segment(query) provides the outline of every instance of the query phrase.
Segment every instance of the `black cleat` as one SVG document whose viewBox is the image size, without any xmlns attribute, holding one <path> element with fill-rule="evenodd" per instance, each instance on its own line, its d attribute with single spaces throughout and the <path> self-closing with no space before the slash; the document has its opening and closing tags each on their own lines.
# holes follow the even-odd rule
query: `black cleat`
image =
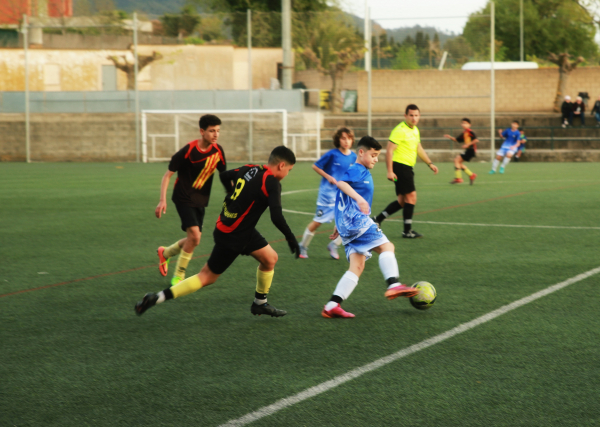
<svg viewBox="0 0 600 427">
<path fill-rule="evenodd" d="M 251 308 L 251 313 L 254 315 L 260 315 L 264 314 L 269 315 L 272 317 L 281 317 L 286 315 L 287 311 L 277 309 L 267 303 L 259 305 L 252 303 Z"/>
<path fill-rule="evenodd" d="M 136 313 L 136 314 L 141 315 L 148 309 L 153 306 L 157 304 L 156 303 L 158 299 L 158 295 L 154 293 L 147 293 L 143 298 L 142 300 L 137 302 L 134 308 Z"/>
<path fill-rule="evenodd" d="M 407 232 L 403 232 L 402 237 L 405 238 L 411 239 L 422 238 L 423 236 L 423 235 L 413 230 L 411 230 Z"/>
<path fill-rule="evenodd" d="M 377 221 L 376 217 L 374 216 L 372 217 L 371 218 L 375 224 L 376 224 L 379 229 L 381 228 L 381 223 Z"/>
</svg>

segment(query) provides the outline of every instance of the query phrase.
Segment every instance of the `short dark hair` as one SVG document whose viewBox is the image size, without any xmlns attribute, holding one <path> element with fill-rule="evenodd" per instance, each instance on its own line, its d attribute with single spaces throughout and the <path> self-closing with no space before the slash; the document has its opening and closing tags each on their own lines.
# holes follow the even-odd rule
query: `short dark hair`
<svg viewBox="0 0 600 427">
<path fill-rule="evenodd" d="M 469 118 L 464 118 L 460 121 L 464 122 L 468 122 L 467 123 L 471 124 L 471 122 Z"/>
<path fill-rule="evenodd" d="M 411 110 L 415 110 L 420 111 L 420 110 L 417 105 L 413 104 L 408 104 L 405 110 L 405 115 L 407 115 L 410 109 Z"/>
<path fill-rule="evenodd" d="M 294 165 L 296 162 L 296 158 L 294 153 L 288 148 L 284 146 L 278 146 L 273 149 L 270 155 L 268 162 L 270 165 L 278 164 L 283 161 L 289 165 Z"/>
<path fill-rule="evenodd" d="M 333 136 L 333 142 L 335 147 L 338 148 L 340 147 L 340 139 L 342 135 L 342 133 L 346 133 L 352 140 L 354 143 L 355 137 L 353 130 L 349 128 L 345 127 L 339 127 L 336 131 Z"/>
<path fill-rule="evenodd" d="M 512 123 L 517 123 L 515 124 L 519 125 L 519 122 L 517 120 L 513 120 Z"/>
<path fill-rule="evenodd" d="M 361 148 L 365 149 L 368 151 L 369 149 L 373 149 L 379 151 L 383 148 L 381 144 L 374 138 L 370 136 L 365 136 L 360 139 L 360 140 L 357 145 L 357 150 Z"/>
<path fill-rule="evenodd" d="M 214 126 L 221 125 L 221 121 L 217 116 L 208 114 L 200 117 L 199 121 L 199 125 L 200 129 L 205 130 L 210 126 Z"/>
</svg>

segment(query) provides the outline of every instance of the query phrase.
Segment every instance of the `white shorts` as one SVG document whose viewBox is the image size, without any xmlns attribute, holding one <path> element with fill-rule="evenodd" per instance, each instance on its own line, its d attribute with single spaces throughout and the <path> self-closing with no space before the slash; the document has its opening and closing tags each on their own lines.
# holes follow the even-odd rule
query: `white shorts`
<svg viewBox="0 0 600 427">
<path fill-rule="evenodd" d="M 324 205 L 317 205 L 317 209 L 313 221 L 320 223 L 328 223 L 334 220 L 335 205 L 328 206 Z"/>
<path fill-rule="evenodd" d="M 508 154 L 514 155 L 516 151 L 512 149 L 508 148 L 501 148 L 497 151 L 496 155 L 499 156 L 504 157 Z"/>
<path fill-rule="evenodd" d="M 357 253 L 365 256 L 367 260 L 372 257 L 371 250 L 390 241 L 387 238 L 375 224 L 363 234 L 345 245 L 346 256 L 348 261 L 351 254 Z"/>
</svg>

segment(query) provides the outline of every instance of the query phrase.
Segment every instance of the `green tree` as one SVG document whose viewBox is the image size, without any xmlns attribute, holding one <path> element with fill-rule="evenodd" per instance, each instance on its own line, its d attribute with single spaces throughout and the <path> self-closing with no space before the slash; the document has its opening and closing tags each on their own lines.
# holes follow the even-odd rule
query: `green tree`
<svg viewBox="0 0 600 427">
<path fill-rule="evenodd" d="M 417 54 L 417 50 L 415 45 L 407 44 L 401 46 L 392 62 L 392 68 L 397 69 L 412 70 L 420 68 L 418 59 Z"/>
<path fill-rule="evenodd" d="M 524 20 L 524 47 L 526 54 L 541 57 L 547 56 L 548 52 L 569 52 L 577 56 L 584 56 L 588 58 L 596 58 L 598 54 L 598 47 L 594 41 L 596 30 L 591 14 L 575 0 L 523 0 Z M 500 57 L 504 56 L 508 60 L 519 60 L 520 53 L 519 12 L 519 0 L 496 0 L 495 12 L 496 16 L 496 40 L 500 41 Z M 481 11 L 471 14 L 463 32 L 464 38 L 468 41 L 476 56 L 484 58 L 486 49 L 489 57 L 490 22 L 489 18 L 490 10 L 489 2 Z M 499 56 L 499 50 L 497 46 L 495 55 Z"/>
<path fill-rule="evenodd" d="M 461 66 L 468 61 L 473 55 L 473 51 L 470 44 L 466 41 L 465 37 L 460 36 L 447 40 L 444 46 L 444 50 L 448 51 L 449 56 L 457 65 Z"/>
<path fill-rule="evenodd" d="M 201 21 L 200 17 L 193 6 L 188 5 L 183 8 L 182 9 L 180 14 L 165 14 L 160 17 L 164 33 L 166 36 L 182 38 L 193 34 Z"/>
</svg>

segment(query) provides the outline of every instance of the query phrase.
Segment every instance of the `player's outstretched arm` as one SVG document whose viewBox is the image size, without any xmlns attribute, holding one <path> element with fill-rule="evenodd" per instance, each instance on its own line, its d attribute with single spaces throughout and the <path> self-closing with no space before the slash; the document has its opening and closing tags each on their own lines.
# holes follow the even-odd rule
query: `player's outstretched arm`
<svg viewBox="0 0 600 427">
<path fill-rule="evenodd" d="M 234 181 L 237 174 L 238 170 L 234 169 L 226 171 L 220 173 L 219 176 L 221 182 L 224 187 L 227 194 L 231 194 L 234 190 L 234 186 L 233 181 Z"/>
<path fill-rule="evenodd" d="M 420 143 L 418 145 L 417 153 L 420 159 L 425 162 L 432 171 L 436 174 L 438 173 L 438 169 L 436 165 L 433 164 Z"/>
<path fill-rule="evenodd" d="M 352 188 L 347 182 L 343 181 L 338 181 L 337 186 L 341 191 L 353 199 L 357 202 L 359 208 L 363 214 L 368 215 L 370 214 L 370 207 L 367 201 Z"/>
<path fill-rule="evenodd" d="M 167 191 L 169 184 L 170 178 L 175 173 L 169 170 L 163 175 L 161 182 L 160 196 L 160 200 L 155 210 L 155 216 L 160 219 L 162 214 L 166 213 L 167 205 Z"/>
<path fill-rule="evenodd" d="M 335 185 L 337 184 L 337 180 L 333 177 L 318 167 L 314 164 L 313 163 L 312 168 L 313 170 L 320 175 L 326 179 L 330 184 Z"/>
<path fill-rule="evenodd" d="M 272 222 L 284 236 L 293 255 L 294 254 L 296 259 L 299 257 L 300 253 L 299 245 L 295 236 L 291 230 L 284 217 L 283 214 L 281 202 L 281 186 L 277 180 L 271 176 L 266 179 L 265 185 L 268 194 L 268 198 L 271 220 Z"/>
</svg>

